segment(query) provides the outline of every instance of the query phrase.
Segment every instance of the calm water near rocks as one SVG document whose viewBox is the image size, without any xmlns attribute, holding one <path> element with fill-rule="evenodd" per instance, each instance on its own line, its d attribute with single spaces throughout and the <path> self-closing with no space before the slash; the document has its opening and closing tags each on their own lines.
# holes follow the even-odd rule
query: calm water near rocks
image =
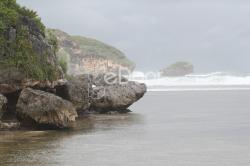
<svg viewBox="0 0 250 166">
<path fill-rule="evenodd" d="M 143 99 L 131 107 L 133 113 L 121 115 L 103 115 L 93 116 L 79 122 L 75 130 L 67 131 L 34 131 L 0 132 L 0 166 L 9 166 L 44 166 L 48 165 L 61 166 L 81 165 L 94 166 L 164 166 L 168 165 L 173 166 L 250 166 L 250 91 L 235 91 L 197 91 L 175 92 L 148 92 Z"/>
</svg>

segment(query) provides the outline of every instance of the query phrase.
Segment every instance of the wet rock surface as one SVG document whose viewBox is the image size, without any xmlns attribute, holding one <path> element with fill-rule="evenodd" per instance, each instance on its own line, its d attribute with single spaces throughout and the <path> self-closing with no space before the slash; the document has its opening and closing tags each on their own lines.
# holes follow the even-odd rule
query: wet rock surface
<svg viewBox="0 0 250 166">
<path fill-rule="evenodd" d="M 143 97 L 146 92 L 147 89 L 145 84 L 138 83 L 136 82 L 131 81 L 126 83 L 120 84 L 115 84 L 107 86 L 103 86 L 95 87 L 93 90 L 93 96 L 92 100 L 91 109 L 102 113 L 113 111 L 123 112 L 127 112 L 127 108 L 137 101 L 142 97 Z"/>
<path fill-rule="evenodd" d="M 90 98 L 92 91 L 92 85 L 90 77 L 92 76 L 85 74 L 82 75 L 76 76 L 71 78 L 65 85 L 58 88 L 57 91 L 57 95 L 62 97 L 63 98 L 72 102 L 78 112 L 83 112 L 89 109 L 90 105 Z"/>
<path fill-rule="evenodd" d="M 113 73 L 105 74 L 101 73 L 103 74 L 99 74 L 91 76 L 93 85 L 98 86 L 107 86 L 111 85 L 124 83 L 128 82 L 128 79 L 123 76 L 114 74 Z"/>
<path fill-rule="evenodd" d="M 4 122 L 0 121 L 0 131 L 9 130 L 16 130 L 20 129 L 20 123 L 18 122 Z"/>
<path fill-rule="evenodd" d="M 7 98 L 1 94 L 0 95 L 0 121 L 5 111 L 5 109 L 7 102 Z"/>
<path fill-rule="evenodd" d="M 52 94 L 38 90 L 35 90 L 28 88 L 22 91 L 18 100 L 16 111 L 19 119 L 22 123 L 23 125 L 28 126 L 35 126 L 45 128 L 69 128 L 71 124 L 71 122 L 74 122 L 78 115 L 73 106 L 72 103 Z"/>
</svg>

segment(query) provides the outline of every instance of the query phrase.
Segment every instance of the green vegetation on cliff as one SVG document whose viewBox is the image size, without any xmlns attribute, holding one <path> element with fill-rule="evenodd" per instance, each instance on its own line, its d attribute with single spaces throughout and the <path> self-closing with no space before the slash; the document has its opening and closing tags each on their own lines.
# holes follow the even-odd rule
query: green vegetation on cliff
<svg viewBox="0 0 250 166">
<path fill-rule="evenodd" d="M 0 3 L 0 70 L 13 69 L 23 73 L 28 78 L 39 80 L 54 80 L 58 76 L 57 69 L 55 69 L 55 65 L 50 62 L 52 49 L 45 40 L 45 27 L 42 23 L 36 12 L 32 10 L 22 7 L 16 3 L 16 0 L 1 0 Z"/>
<path fill-rule="evenodd" d="M 119 50 L 111 46 L 97 40 L 81 36 L 71 36 L 64 32 L 60 30 L 53 29 L 49 29 L 48 31 L 56 36 L 59 40 L 59 47 L 58 57 L 63 56 L 65 60 L 66 59 L 70 57 L 73 57 L 76 53 L 78 57 L 79 55 L 83 57 L 86 56 L 93 56 L 96 58 L 103 58 L 108 60 L 112 60 L 113 62 L 127 67 L 132 70 L 135 68 L 135 64 L 130 60 Z M 75 52 L 71 51 L 73 50 L 78 50 Z"/>
<path fill-rule="evenodd" d="M 121 51 L 115 48 L 97 40 L 80 36 L 72 36 L 72 40 L 78 43 L 79 43 L 81 50 L 86 54 L 90 54 L 96 55 L 109 59 L 113 60 L 113 61 L 123 65 L 129 66 L 133 66 L 133 68 L 135 64 L 128 59 Z"/>
<path fill-rule="evenodd" d="M 4 32 L 5 31 L 9 28 L 18 26 L 19 21 L 21 16 L 24 17 L 24 16 L 28 17 L 33 20 L 43 33 L 45 32 L 45 26 L 41 23 L 41 19 L 40 19 L 35 11 L 22 7 L 16 3 L 16 0 L 1 0 L 0 3 L 0 18 L 1 16 L 0 25 L 0 32 Z M 4 40 L 3 37 L 4 36 L 1 36 L 1 40 Z"/>
</svg>

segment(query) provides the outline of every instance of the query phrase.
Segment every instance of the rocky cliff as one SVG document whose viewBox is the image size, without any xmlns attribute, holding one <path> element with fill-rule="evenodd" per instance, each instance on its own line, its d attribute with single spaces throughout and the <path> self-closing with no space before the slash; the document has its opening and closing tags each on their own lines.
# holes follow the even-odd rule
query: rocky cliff
<svg viewBox="0 0 250 166">
<path fill-rule="evenodd" d="M 115 48 L 94 39 L 84 37 L 80 36 L 71 36 L 63 31 L 52 29 L 48 29 L 48 33 L 55 35 L 58 40 L 59 44 L 58 56 L 60 61 L 67 61 L 68 63 L 66 64 L 68 69 L 68 73 L 74 75 L 86 73 L 96 74 L 110 71 L 114 72 L 119 69 L 127 69 L 130 71 L 134 70 L 135 64 L 128 59 L 122 52 Z"/>
<path fill-rule="evenodd" d="M 45 26 L 41 23 L 40 19 L 34 11 L 25 8 L 18 5 L 15 0 L 1 0 L 0 3 L 0 93 L 7 93 L 15 91 L 24 87 L 34 85 L 43 82 L 52 82 L 63 78 L 63 73 L 57 61 L 55 53 L 55 48 L 45 36 Z"/>
</svg>

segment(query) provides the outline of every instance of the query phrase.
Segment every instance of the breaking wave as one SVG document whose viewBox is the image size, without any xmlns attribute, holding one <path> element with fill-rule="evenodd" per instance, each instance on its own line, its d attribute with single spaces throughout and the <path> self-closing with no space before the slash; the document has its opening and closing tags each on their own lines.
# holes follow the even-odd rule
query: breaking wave
<svg viewBox="0 0 250 166">
<path fill-rule="evenodd" d="M 134 72 L 131 77 L 131 79 L 137 81 L 145 83 L 148 87 L 149 91 L 175 91 L 196 90 L 250 90 L 250 75 L 244 75 L 234 74 L 219 72 L 204 74 L 194 74 L 181 77 L 156 77 L 152 78 L 152 73 L 151 75 L 150 73 L 148 78 L 145 73 L 139 72 Z"/>
</svg>

